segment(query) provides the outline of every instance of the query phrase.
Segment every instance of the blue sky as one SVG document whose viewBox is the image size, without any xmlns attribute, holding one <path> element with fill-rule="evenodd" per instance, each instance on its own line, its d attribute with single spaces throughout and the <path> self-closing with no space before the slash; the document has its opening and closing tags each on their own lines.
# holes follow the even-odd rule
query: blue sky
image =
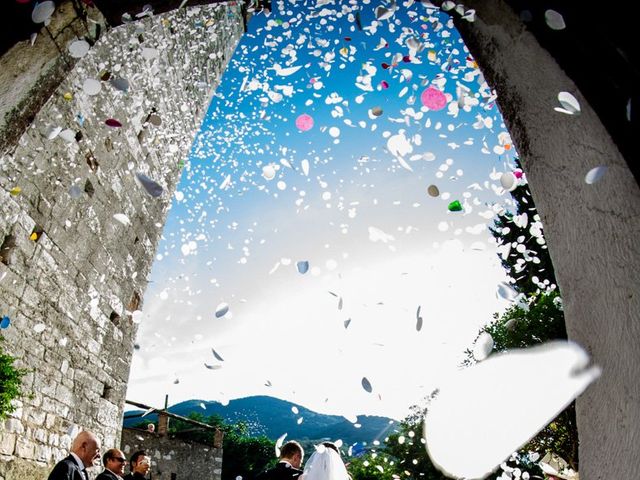
<svg viewBox="0 0 640 480">
<path fill-rule="evenodd" d="M 269 394 L 297 402 L 315 410 L 345 414 L 376 413 L 402 418 L 406 409 L 437 386 L 439 380 L 456 367 L 482 325 L 508 304 L 494 293 L 504 277 L 487 227 L 494 214 L 511 203 L 500 183 L 501 173 L 512 169 L 513 149 L 490 90 L 445 13 L 405 1 L 387 18 L 369 2 L 274 2 L 274 13 L 254 15 L 213 98 L 179 184 L 158 251 L 144 305 L 127 398 L 158 405 L 168 392 L 171 403 L 190 398 L 221 401 L 252 394 Z M 446 105 L 438 112 L 424 106 L 420 96 L 427 88 L 445 93 Z M 302 113 L 312 116 L 315 125 L 308 131 L 299 131 L 294 122 Z M 449 212 L 447 205 L 459 199 L 464 211 Z M 425 321 L 422 330 L 415 329 L 418 306 Z M 370 380 L 374 392 L 365 392 L 361 385 L 362 376 Z M 309 272 L 299 273 L 297 262 L 308 262 Z M 426 193 L 431 184 L 439 188 L 438 198 Z M 222 305 L 229 305 L 227 314 L 216 316 Z M 211 347 L 225 360 L 217 361 Z"/>
</svg>

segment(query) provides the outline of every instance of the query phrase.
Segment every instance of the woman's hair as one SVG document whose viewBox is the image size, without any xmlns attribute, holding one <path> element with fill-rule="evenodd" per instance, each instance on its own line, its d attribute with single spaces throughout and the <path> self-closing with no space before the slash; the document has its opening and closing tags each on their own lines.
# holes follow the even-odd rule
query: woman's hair
<svg viewBox="0 0 640 480">
<path fill-rule="evenodd" d="M 338 448 L 334 443 L 329 441 L 325 441 L 325 442 L 320 443 L 327 448 L 329 448 L 333 450 L 340 455 L 340 452 Z"/>
</svg>

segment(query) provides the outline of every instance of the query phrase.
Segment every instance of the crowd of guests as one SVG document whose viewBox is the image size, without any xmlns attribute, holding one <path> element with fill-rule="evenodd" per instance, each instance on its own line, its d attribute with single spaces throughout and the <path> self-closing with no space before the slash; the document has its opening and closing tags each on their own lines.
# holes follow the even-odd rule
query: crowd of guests
<svg viewBox="0 0 640 480">
<path fill-rule="evenodd" d="M 49 475 L 48 480 L 90 480 L 86 469 L 92 467 L 100 457 L 101 442 L 96 435 L 88 431 L 82 431 L 77 435 L 72 444 L 69 456 L 57 463 Z M 151 465 L 151 459 L 144 450 L 136 451 L 129 460 L 130 472 L 125 474 L 127 459 L 121 450 L 113 448 L 106 451 L 102 456 L 102 462 L 104 469 L 96 478 L 96 480 L 145 480 Z"/>
<path fill-rule="evenodd" d="M 330 442 L 324 442 L 318 445 L 302 470 L 304 450 L 297 441 L 289 441 L 282 446 L 277 464 L 272 468 L 258 474 L 254 480 L 351 480 L 336 445 Z M 81 431 L 73 441 L 69 456 L 57 463 L 49 475 L 48 480 L 90 480 L 86 468 L 93 467 L 100 457 L 101 443 L 94 433 L 87 431 Z M 151 459 L 144 450 L 136 451 L 129 460 L 130 472 L 125 474 L 127 460 L 123 452 L 116 448 L 111 448 L 102 455 L 102 463 L 104 470 L 97 476 L 96 480 L 146 480 L 151 466 Z"/>
</svg>

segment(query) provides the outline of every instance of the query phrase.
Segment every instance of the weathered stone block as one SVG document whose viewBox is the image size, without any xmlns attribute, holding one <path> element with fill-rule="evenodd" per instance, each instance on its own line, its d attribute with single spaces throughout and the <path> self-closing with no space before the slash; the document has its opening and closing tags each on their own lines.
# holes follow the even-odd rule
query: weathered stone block
<svg viewBox="0 0 640 480">
<path fill-rule="evenodd" d="M 0 454 L 5 455 L 13 455 L 14 453 L 17 439 L 17 435 L 12 433 L 3 433 L 0 437 Z"/>
</svg>

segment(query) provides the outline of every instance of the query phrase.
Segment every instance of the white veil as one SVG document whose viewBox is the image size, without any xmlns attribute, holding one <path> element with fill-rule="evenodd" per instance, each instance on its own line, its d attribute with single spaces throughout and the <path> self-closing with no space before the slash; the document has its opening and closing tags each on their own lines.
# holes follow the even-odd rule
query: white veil
<svg viewBox="0 0 640 480">
<path fill-rule="evenodd" d="M 311 456 L 305 465 L 302 480 L 350 480 L 350 477 L 340 456 L 336 451 L 323 445 L 318 445 L 315 452 Z"/>
</svg>

